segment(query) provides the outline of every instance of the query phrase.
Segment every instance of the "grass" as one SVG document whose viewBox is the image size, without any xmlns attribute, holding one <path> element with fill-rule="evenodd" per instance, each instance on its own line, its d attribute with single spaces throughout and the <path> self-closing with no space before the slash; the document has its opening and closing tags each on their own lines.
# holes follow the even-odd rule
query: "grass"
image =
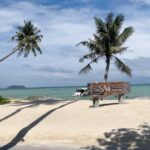
<svg viewBox="0 0 150 150">
<path fill-rule="evenodd" d="M 5 98 L 1 96 L 0 97 L 0 104 L 5 104 L 10 103 L 9 99 Z"/>
</svg>

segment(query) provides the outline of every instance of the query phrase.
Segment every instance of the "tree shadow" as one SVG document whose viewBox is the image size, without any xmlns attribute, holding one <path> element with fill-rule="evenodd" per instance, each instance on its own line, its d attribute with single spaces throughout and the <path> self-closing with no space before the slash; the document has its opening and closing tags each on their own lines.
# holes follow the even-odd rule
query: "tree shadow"
<svg viewBox="0 0 150 150">
<path fill-rule="evenodd" d="M 139 126 L 137 129 L 123 128 L 115 130 L 113 130 L 110 132 L 106 132 L 103 139 L 101 138 L 97 139 L 99 146 L 89 146 L 82 148 L 85 150 L 85 149 L 88 150 L 150 150 L 150 127 L 147 123 L 143 123 L 145 124 Z"/>
<path fill-rule="evenodd" d="M 0 150 L 5 150 L 9 149 L 13 147 L 18 143 L 23 140 L 23 139 L 28 132 L 39 123 L 43 120 L 49 115 L 59 109 L 64 107 L 77 101 L 77 100 L 73 101 L 72 101 L 64 104 L 60 106 L 53 109 L 52 109 L 44 114 L 34 121 L 27 126 L 20 130 L 16 136 L 7 144 L 1 147 L 0 146 Z"/>
<path fill-rule="evenodd" d="M 20 112 L 24 109 L 36 106 L 38 104 L 34 104 L 21 108 L 18 109 L 6 116 L 1 119 L 0 118 L 0 122 L 1 122 L 11 117 Z"/>
<path fill-rule="evenodd" d="M 18 109 L 6 116 L 0 119 L 0 123 L 1 122 L 15 115 L 23 110 L 27 108 L 36 107 L 40 105 L 41 104 L 53 105 L 56 104 L 63 102 L 66 102 L 63 100 L 59 101 L 61 100 L 55 100 L 47 99 L 49 100 L 41 101 L 37 100 L 26 102 L 18 102 L 14 104 L 10 105 L 13 106 L 15 106 L 28 105 L 24 107 Z"/>
<path fill-rule="evenodd" d="M 43 104 L 48 105 L 52 105 L 64 102 L 68 101 L 67 100 L 63 100 L 51 99 L 48 99 L 44 100 L 31 100 L 27 101 L 23 102 L 25 101 L 17 102 L 16 102 L 10 106 L 18 106 L 23 105 L 36 104 L 34 105 L 38 104 L 37 105 Z"/>
</svg>

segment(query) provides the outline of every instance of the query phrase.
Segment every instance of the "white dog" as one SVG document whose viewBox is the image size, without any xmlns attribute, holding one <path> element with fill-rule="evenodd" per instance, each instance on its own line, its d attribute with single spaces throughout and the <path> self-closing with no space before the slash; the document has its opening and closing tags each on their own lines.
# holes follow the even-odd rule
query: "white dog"
<svg viewBox="0 0 150 150">
<path fill-rule="evenodd" d="M 76 91 L 73 95 L 74 97 L 79 98 L 81 95 L 81 93 Z"/>
</svg>

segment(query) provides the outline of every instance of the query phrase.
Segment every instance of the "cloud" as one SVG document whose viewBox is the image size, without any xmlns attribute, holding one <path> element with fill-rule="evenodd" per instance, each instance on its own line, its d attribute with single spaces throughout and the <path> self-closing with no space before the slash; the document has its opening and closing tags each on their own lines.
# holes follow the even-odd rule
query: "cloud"
<svg viewBox="0 0 150 150">
<path fill-rule="evenodd" d="M 23 64 L 25 65 L 22 65 L 22 67 L 27 68 L 32 68 L 32 65 L 27 64 Z"/>
<path fill-rule="evenodd" d="M 96 14 L 100 12 L 96 10 L 97 9 L 93 10 L 90 8 L 61 8 L 57 6 L 53 6 L 49 5 L 48 6 L 38 5 L 34 3 L 27 2 L 23 2 L 13 3 L 8 6 L 2 7 L 0 11 L 0 17 L 2 21 L 1 20 L 0 31 L 1 35 L 5 35 L 7 34 L 6 38 L 1 41 L 4 43 L 10 39 L 13 34 L 15 34 L 15 30 L 17 25 L 21 25 L 23 22 L 23 20 L 32 20 L 35 24 L 37 26 L 41 29 L 42 29 L 42 33 L 44 36 L 43 42 L 41 44 L 42 49 L 47 53 L 51 52 L 59 54 L 59 50 L 60 51 L 65 47 L 75 47 L 75 44 L 81 41 L 90 37 L 94 30 L 94 23 L 92 19 L 91 18 Z M 11 43 L 8 44 L 8 49 L 10 49 L 11 45 Z M 21 10 L 19 9 L 22 8 Z"/>
<path fill-rule="evenodd" d="M 94 0 L 77 0 L 80 2 L 84 3 L 88 3 L 93 1 L 94 3 Z"/>
<path fill-rule="evenodd" d="M 68 70 L 63 68 L 53 67 L 48 66 L 44 66 L 40 68 L 38 68 L 35 70 L 42 71 L 52 73 L 61 73 L 68 74 L 76 72 L 73 70 Z"/>
<path fill-rule="evenodd" d="M 133 76 L 145 76 L 150 77 L 150 57 L 148 58 L 142 57 L 137 58 L 132 60 L 127 59 L 125 60 L 129 65 L 132 69 L 133 71 Z"/>
<path fill-rule="evenodd" d="M 150 1 L 148 0 L 130 0 L 131 2 L 135 4 L 136 3 L 144 4 L 149 5 L 150 5 Z"/>
<path fill-rule="evenodd" d="M 42 43 L 40 44 L 43 54 L 36 57 L 30 56 L 27 58 L 20 58 L 16 59 L 16 55 L 14 55 L 2 63 L 0 65 L 1 72 L 0 74 L 1 86 L 5 86 L 11 84 L 17 84 L 29 86 L 44 86 L 77 85 L 85 84 L 92 81 L 103 81 L 103 76 L 105 64 L 102 59 L 98 64 L 91 66 L 93 67 L 93 71 L 87 75 L 81 76 L 78 75 L 79 70 L 87 63 L 81 65 L 78 61 L 81 56 L 86 53 L 88 49 L 82 46 L 76 47 L 75 46 L 78 42 L 86 40 L 91 37 L 95 31 L 95 27 L 93 17 L 96 16 L 101 18 L 105 17 L 109 9 L 104 9 L 101 5 L 98 9 L 92 6 L 87 5 L 75 7 L 74 6 L 64 7 L 56 3 L 52 5 L 41 5 L 41 4 L 29 1 L 19 1 L 16 3 L 10 3 L 0 6 L 0 17 L 1 21 L 0 26 L 0 56 L 4 56 L 17 44 L 9 42 L 11 36 L 15 34 L 16 30 L 16 26 L 23 24 L 23 20 L 32 20 L 37 27 L 41 29 L 44 36 Z M 140 6 L 136 7 L 133 2 L 130 6 L 127 2 L 125 5 L 118 5 L 112 10 L 117 14 L 121 12 L 125 15 L 125 22 L 124 27 L 129 26 L 134 26 L 135 32 L 126 44 L 129 48 L 128 52 L 118 56 L 126 61 L 133 70 L 134 78 L 143 78 L 145 82 L 149 80 L 149 65 L 143 66 L 139 64 L 148 64 L 150 53 L 149 51 L 150 47 L 149 41 L 150 37 L 150 30 L 149 26 L 150 22 L 150 15 L 148 9 L 143 10 Z M 110 77 L 110 81 L 119 80 L 128 80 L 134 82 L 135 80 L 127 78 L 125 75 L 120 74 L 118 70 L 111 64 Z M 80 2 L 96 4 L 96 0 L 79 0 Z M 140 73 L 144 71 L 144 76 Z M 134 52 L 130 52 L 131 49 Z M 143 57 L 145 58 L 138 58 Z"/>
<path fill-rule="evenodd" d="M 62 8 L 59 6 L 54 5 L 50 5 L 46 6 L 24 1 L 23 2 L 11 3 L 0 8 L 0 12 L 1 24 L 0 29 L 1 37 L 0 52 L 0 56 L 3 56 L 8 53 L 16 45 L 9 42 L 7 42 L 11 36 L 15 34 L 16 30 L 16 26 L 23 24 L 23 20 L 32 20 L 35 25 L 41 29 L 44 36 L 43 40 L 41 44 L 41 48 L 43 52 L 43 55 L 40 55 L 35 58 L 32 55 L 27 58 L 20 58 L 16 59 L 16 54 L 9 58 L 1 64 L 1 70 L 3 70 L 3 74 L 0 74 L 1 78 L 7 78 L 7 74 L 13 74 L 14 81 L 10 79 L 6 82 L 0 85 L 4 86 L 7 84 L 15 84 L 11 82 L 15 82 L 21 85 L 20 81 L 30 86 L 34 82 L 35 86 L 38 86 L 49 83 L 49 85 L 65 78 L 69 79 L 73 75 L 69 75 L 73 72 L 70 68 L 74 67 L 74 77 L 78 77 L 78 70 L 82 67 L 78 62 L 79 56 L 81 56 L 84 51 L 77 47 L 74 46 L 82 40 L 86 39 L 90 37 L 93 31 L 94 23 L 91 19 L 95 14 L 99 13 L 103 13 L 96 10 L 89 8 Z M 44 66 L 49 66 L 42 72 L 35 72 L 35 68 L 41 68 Z M 43 83 L 36 81 L 34 81 L 36 78 L 43 78 Z M 59 69 L 53 69 L 48 65 L 51 63 L 55 64 L 55 68 Z M 54 85 L 61 83 L 62 82 L 56 83 Z M 30 77 L 28 75 L 30 70 Z"/>
</svg>

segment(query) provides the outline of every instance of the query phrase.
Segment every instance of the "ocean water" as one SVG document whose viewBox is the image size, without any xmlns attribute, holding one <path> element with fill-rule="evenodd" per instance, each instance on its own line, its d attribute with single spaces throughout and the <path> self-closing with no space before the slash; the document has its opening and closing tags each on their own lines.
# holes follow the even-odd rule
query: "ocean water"
<svg viewBox="0 0 150 150">
<path fill-rule="evenodd" d="M 30 96 L 49 96 L 53 98 L 64 99 L 73 99 L 72 94 L 73 96 L 73 94 L 77 88 L 82 88 L 80 87 L 56 87 L 54 88 L 36 88 L 22 89 L 0 90 L 0 95 L 9 98 L 21 98 L 25 99 Z M 127 94 L 128 98 L 131 99 L 137 98 L 140 97 L 150 97 L 150 85 L 132 85 L 131 88 L 131 92 Z M 80 99 L 89 99 L 89 97 L 83 97 Z M 113 97 L 109 97 L 105 99 L 114 99 Z M 82 87 L 84 87 L 83 85 Z"/>
</svg>

